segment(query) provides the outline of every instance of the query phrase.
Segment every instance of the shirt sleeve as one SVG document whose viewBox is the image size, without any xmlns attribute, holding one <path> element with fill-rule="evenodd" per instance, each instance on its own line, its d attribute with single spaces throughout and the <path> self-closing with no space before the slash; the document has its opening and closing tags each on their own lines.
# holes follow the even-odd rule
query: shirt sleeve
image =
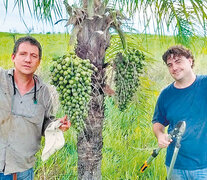
<svg viewBox="0 0 207 180">
<path fill-rule="evenodd" d="M 2 86 L 3 82 L 1 82 L 5 79 L 3 78 L 4 76 L 4 71 L 0 66 L 0 89 Z"/>
<path fill-rule="evenodd" d="M 153 125 L 155 123 L 159 123 L 166 127 L 168 124 L 169 126 L 169 122 L 166 118 L 166 116 L 165 109 L 163 103 L 164 103 L 163 98 L 164 100 L 163 93 L 161 93 L 158 99 L 156 104 L 154 113 L 152 121 Z"/>
<path fill-rule="evenodd" d="M 44 119 L 42 129 L 42 133 L 43 137 L 44 135 L 45 130 L 50 123 L 56 120 L 55 115 L 54 117 L 53 107 L 52 98 L 50 93 L 48 89 L 47 90 L 47 96 L 48 98 L 46 107 Z"/>
</svg>

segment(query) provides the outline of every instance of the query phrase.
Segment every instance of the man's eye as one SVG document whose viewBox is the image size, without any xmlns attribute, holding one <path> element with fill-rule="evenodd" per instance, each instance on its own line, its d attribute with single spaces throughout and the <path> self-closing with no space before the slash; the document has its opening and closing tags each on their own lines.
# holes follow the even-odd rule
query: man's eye
<svg viewBox="0 0 207 180">
<path fill-rule="evenodd" d="M 35 54 L 32 54 L 33 59 L 34 58 L 35 58 L 39 57 Z"/>
<path fill-rule="evenodd" d="M 181 60 L 177 60 L 176 62 L 177 64 L 181 63 Z"/>
</svg>

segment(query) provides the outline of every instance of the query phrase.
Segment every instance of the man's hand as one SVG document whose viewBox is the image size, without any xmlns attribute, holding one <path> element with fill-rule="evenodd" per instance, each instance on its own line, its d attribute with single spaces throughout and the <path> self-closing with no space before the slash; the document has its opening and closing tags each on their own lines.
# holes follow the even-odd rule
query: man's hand
<svg viewBox="0 0 207 180">
<path fill-rule="evenodd" d="M 158 137 L 157 136 L 158 142 L 158 146 L 161 148 L 167 148 L 172 141 L 172 139 L 169 139 L 169 135 L 164 133 L 160 133 Z"/>
<path fill-rule="evenodd" d="M 157 138 L 158 142 L 158 146 L 161 148 L 167 148 L 168 146 L 172 141 L 172 139 L 170 139 L 168 134 L 165 133 L 165 128 L 162 124 L 158 123 L 154 123 L 153 126 L 153 131 L 155 135 Z"/>
<path fill-rule="evenodd" d="M 67 119 L 67 115 L 63 116 L 65 117 L 59 119 L 62 124 L 62 125 L 58 128 L 64 132 L 68 130 L 70 128 L 71 124 L 72 123 L 68 120 Z"/>
</svg>

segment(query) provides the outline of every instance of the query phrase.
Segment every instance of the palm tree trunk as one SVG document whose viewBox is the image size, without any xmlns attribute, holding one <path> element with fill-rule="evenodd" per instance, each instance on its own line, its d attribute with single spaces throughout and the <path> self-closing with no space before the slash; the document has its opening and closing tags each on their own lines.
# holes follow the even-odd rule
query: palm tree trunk
<svg viewBox="0 0 207 180">
<path fill-rule="evenodd" d="M 107 17 L 94 16 L 93 18 L 87 19 L 82 23 L 82 27 L 78 34 L 77 38 L 78 44 L 77 43 L 76 53 L 80 58 L 85 59 L 90 59 L 91 63 L 95 65 L 98 69 L 98 71 L 93 73 L 92 80 L 92 97 L 89 106 L 89 115 L 86 121 L 86 126 L 83 132 L 78 135 L 78 179 L 91 180 L 101 180 L 101 170 L 102 152 L 103 142 L 102 135 L 102 131 L 104 115 L 104 94 L 103 90 L 105 86 L 105 77 L 104 60 L 105 52 L 109 44 L 110 39 L 109 28 L 107 23 L 108 21 Z"/>
<path fill-rule="evenodd" d="M 90 104 L 89 115 L 87 119 L 86 120 L 86 127 L 84 131 L 85 132 L 80 133 L 78 137 L 78 178 L 80 179 L 89 180 L 100 180 L 101 178 L 101 170 L 102 150 L 103 144 L 102 135 L 102 131 L 104 115 L 104 94 L 99 92 L 97 87 L 94 87 L 93 97 L 92 98 Z M 94 86 L 98 85 L 99 87 L 99 82 L 93 84 Z"/>
</svg>

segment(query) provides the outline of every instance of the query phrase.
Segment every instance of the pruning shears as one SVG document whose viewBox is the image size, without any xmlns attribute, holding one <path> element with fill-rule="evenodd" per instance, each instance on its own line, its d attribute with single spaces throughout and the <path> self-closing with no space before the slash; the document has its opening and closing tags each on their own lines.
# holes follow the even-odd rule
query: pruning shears
<svg viewBox="0 0 207 180">
<path fill-rule="evenodd" d="M 181 138 L 182 140 L 182 136 L 184 133 L 186 128 L 186 124 L 185 121 L 181 121 L 177 123 L 174 129 L 170 132 L 168 137 L 169 139 L 174 138 L 176 138 L 176 143 L 175 148 L 171 162 L 170 167 L 168 173 L 167 180 L 170 180 L 171 175 L 173 167 L 174 167 L 175 161 L 177 157 L 178 152 L 181 145 L 180 144 Z M 141 166 L 140 171 L 141 172 L 143 173 L 145 170 L 149 165 L 156 156 L 157 158 L 157 156 L 162 148 L 158 147 L 159 148 L 154 149 L 152 153 L 149 158 L 145 161 L 143 165 Z"/>
</svg>

